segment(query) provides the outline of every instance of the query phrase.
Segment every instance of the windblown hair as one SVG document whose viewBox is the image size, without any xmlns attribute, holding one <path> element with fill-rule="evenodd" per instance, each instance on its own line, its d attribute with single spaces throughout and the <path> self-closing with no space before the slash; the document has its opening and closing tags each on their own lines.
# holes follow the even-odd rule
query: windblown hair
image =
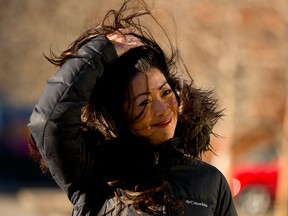
<svg viewBox="0 0 288 216">
<path fill-rule="evenodd" d="M 109 66 L 93 92 L 89 102 L 83 109 L 82 117 L 83 125 L 85 125 L 93 130 L 100 132 L 106 141 L 124 136 L 136 136 L 130 132 L 128 127 L 131 122 L 127 122 L 124 117 L 123 112 L 123 100 L 128 97 L 127 92 L 131 91 L 129 83 L 134 76 L 140 72 L 147 72 L 150 68 L 154 67 L 160 70 L 164 75 L 168 83 L 176 95 L 179 105 L 179 118 L 175 135 L 182 140 L 179 150 L 185 154 L 193 158 L 201 158 L 202 153 L 213 149 L 210 144 L 210 135 L 213 134 L 213 127 L 222 115 L 222 111 L 219 109 L 217 100 L 213 98 L 213 91 L 208 91 L 196 88 L 181 58 L 177 49 L 173 47 L 172 43 L 159 22 L 154 17 L 149 7 L 142 0 L 126 0 L 119 10 L 110 10 L 106 15 L 101 23 L 95 27 L 88 29 L 63 52 L 58 56 L 51 52 L 49 57 L 45 56 L 48 61 L 57 66 L 63 65 L 68 59 L 76 57 L 78 49 L 92 38 L 98 35 L 107 35 L 121 28 L 132 27 L 136 30 L 133 34 L 142 40 L 145 46 L 136 48 L 129 51 L 117 59 L 116 62 Z M 141 191 L 119 190 L 116 194 L 120 197 L 124 197 L 121 202 L 125 202 L 129 204 L 133 204 L 136 210 L 142 210 L 151 214 L 158 215 L 162 213 L 152 207 L 159 206 L 178 206 L 178 201 L 171 196 L 169 184 L 162 180 L 153 184 L 153 187 Z M 169 51 L 165 52 L 159 45 L 147 26 L 142 25 L 141 20 L 145 17 L 152 18 L 171 46 Z M 30 156 L 39 162 L 43 171 L 50 172 L 49 171 L 38 151 L 32 136 L 30 142 Z M 183 80 L 180 75 L 183 72 L 187 73 L 190 80 Z M 142 116 L 140 115 L 131 121 L 137 121 Z M 96 93 L 101 89 L 101 94 Z M 131 104 L 132 98 L 128 98 Z"/>
</svg>

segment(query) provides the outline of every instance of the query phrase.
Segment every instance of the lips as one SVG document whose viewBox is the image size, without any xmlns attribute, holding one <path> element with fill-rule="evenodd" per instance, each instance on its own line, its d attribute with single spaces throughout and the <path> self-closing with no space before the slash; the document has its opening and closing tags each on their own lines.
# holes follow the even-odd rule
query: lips
<svg viewBox="0 0 288 216">
<path fill-rule="evenodd" d="M 169 118 L 165 120 L 152 125 L 152 126 L 157 127 L 167 127 L 171 122 L 172 121 L 172 117 Z"/>
</svg>

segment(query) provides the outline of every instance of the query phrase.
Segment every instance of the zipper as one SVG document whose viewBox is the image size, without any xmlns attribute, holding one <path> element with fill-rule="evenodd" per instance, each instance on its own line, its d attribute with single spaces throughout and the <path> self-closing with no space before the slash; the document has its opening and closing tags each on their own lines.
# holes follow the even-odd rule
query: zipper
<svg viewBox="0 0 288 216">
<path fill-rule="evenodd" d="M 156 152 L 154 156 L 154 165 L 158 165 L 159 161 L 159 152 Z"/>
</svg>

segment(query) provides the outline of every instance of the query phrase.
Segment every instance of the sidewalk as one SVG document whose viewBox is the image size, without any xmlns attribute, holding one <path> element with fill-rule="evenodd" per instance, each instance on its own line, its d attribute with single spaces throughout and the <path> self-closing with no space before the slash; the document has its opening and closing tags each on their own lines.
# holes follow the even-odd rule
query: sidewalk
<svg viewBox="0 0 288 216">
<path fill-rule="evenodd" d="M 18 216 L 69 216 L 71 215 L 72 207 L 65 195 L 61 190 L 52 188 L 53 189 L 47 188 L 34 188 L 32 189 L 28 188 L 24 188 L 16 193 L 0 193 L 0 209 L 1 215 Z"/>
</svg>

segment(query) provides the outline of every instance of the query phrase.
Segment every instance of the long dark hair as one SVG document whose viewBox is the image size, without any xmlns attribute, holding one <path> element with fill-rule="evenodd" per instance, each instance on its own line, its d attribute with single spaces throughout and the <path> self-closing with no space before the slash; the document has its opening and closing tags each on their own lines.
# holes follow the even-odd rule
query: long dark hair
<svg viewBox="0 0 288 216">
<path fill-rule="evenodd" d="M 164 75 L 168 83 L 176 95 L 179 105 L 179 118 L 176 130 L 176 136 L 182 140 L 178 147 L 179 151 L 193 158 L 201 158 L 202 153 L 211 149 L 210 140 L 210 135 L 213 134 L 213 127 L 222 115 L 222 111 L 218 107 L 218 101 L 213 98 L 213 91 L 202 90 L 194 87 L 193 79 L 190 76 L 177 50 L 160 24 L 154 17 L 151 10 L 145 2 L 140 0 L 128 0 L 123 3 L 119 10 L 110 10 L 106 15 L 101 23 L 95 27 L 88 29 L 65 50 L 58 56 L 51 51 L 50 57 L 45 56 L 48 61 L 57 66 L 62 66 L 68 59 L 77 57 L 77 52 L 79 48 L 92 38 L 98 35 L 107 35 L 121 28 L 132 27 L 136 30 L 133 34 L 142 40 L 145 46 L 133 49 L 129 51 L 119 58 L 112 64 L 108 66 L 103 76 L 97 85 L 87 105 L 83 107 L 82 118 L 83 124 L 92 130 L 100 132 L 106 141 L 124 136 L 134 136 L 128 129 L 129 122 L 124 118 L 123 111 L 123 102 L 127 95 L 125 92 L 129 92 L 129 84 L 132 78 L 140 71 L 146 72 L 152 67 L 158 68 Z M 128 199 L 137 208 L 153 214 L 159 213 L 158 210 L 150 207 L 160 205 L 169 206 L 178 206 L 177 200 L 172 197 L 169 184 L 162 180 L 157 179 L 151 188 L 146 188 L 145 191 L 138 192 L 126 190 L 121 190 L 121 195 Z M 153 19 L 170 45 L 169 50 L 164 51 L 159 45 L 147 26 L 143 25 L 140 18 L 146 17 L 146 16 Z M 30 149 L 31 157 L 40 162 L 43 171 L 49 171 L 38 151 L 32 136 L 30 142 Z M 184 72 L 191 78 L 184 81 L 180 76 Z M 100 89 L 103 94 L 96 94 Z"/>
</svg>

